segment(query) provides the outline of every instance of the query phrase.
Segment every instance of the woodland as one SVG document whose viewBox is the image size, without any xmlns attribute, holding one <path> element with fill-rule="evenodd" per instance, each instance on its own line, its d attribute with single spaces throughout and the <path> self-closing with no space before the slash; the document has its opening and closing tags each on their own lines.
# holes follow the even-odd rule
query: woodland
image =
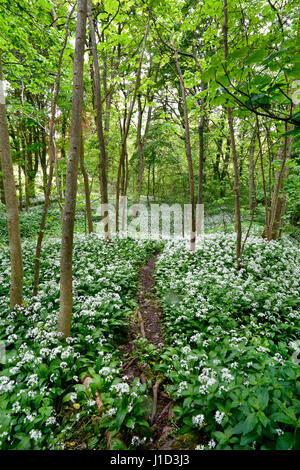
<svg viewBox="0 0 300 470">
<path fill-rule="evenodd" d="M 250 450 L 300 450 L 300 94 L 300 9 L 298 0 L 0 0 L 0 450 Z"/>
</svg>

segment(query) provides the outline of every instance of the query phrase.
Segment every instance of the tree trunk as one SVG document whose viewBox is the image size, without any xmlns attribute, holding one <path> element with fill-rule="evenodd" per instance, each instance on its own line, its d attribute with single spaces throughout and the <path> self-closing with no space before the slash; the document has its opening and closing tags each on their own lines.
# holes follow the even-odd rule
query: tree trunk
<svg viewBox="0 0 300 470">
<path fill-rule="evenodd" d="M 29 198 L 28 179 L 28 171 L 27 154 L 27 150 L 26 141 L 24 135 L 24 131 L 23 129 L 22 135 L 23 163 L 24 180 L 25 198 L 25 211 L 28 212 L 29 208 Z"/>
<path fill-rule="evenodd" d="M 255 143 L 256 133 L 254 130 L 254 133 L 251 139 L 250 145 L 249 156 L 249 209 L 251 212 L 254 208 L 256 204 L 255 183 L 255 170 L 254 159 Z"/>
<path fill-rule="evenodd" d="M 103 210 L 102 215 L 107 221 L 104 226 L 105 238 L 110 241 L 109 213 L 108 208 L 108 195 L 107 172 L 107 164 L 106 145 L 103 127 L 103 112 L 101 92 L 101 85 L 99 69 L 99 64 L 95 30 L 92 14 L 92 9 L 90 0 L 88 0 L 88 14 L 92 49 L 93 65 L 93 72 L 95 95 L 96 117 L 97 132 L 100 150 L 99 161 L 99 177 L 101 197 L 101 203 Z"/>
<path fill-rule="evenodd" d="M 42 148 L 40 152 L 40 161 L 42 170 L 43 178 L 43 189 L 44 195 L 46 198 L 47 184 L 47 150 L 46 133 L 45 129 L 42 129 L 41 133 L 42 143 Z"/>
<path fill-rule="evenodd" d="M 228 176 L 228 168 L 229 163 L 230 159 L 230 139 L 228 136 L 226 139 L 226 147 L 225 154 L 224 158 L 222 153 L 223 165 L 222 170 L 220 174 L 220 198 L 224 198 L 226 194 L 226 175 Z M 228 178 L 230 184 L 230 181 L 229 176 Z"/>
<path fill-rule="evenodd" d="M 198 185 L 198 194 L 197 203 L 199 204 L 203 204 L 203 179 L 204 159 L 205 161 L 204 152 L 204 135 L 205 117 L 204 110 L 205 98 L 201 98 L 200 105 L 201 115 L 198 128 L 199 142 L 199 162 Z M 202 80 L 201 82 L 201 91 L 205 91 L 205 86 Z"/>
<path fill-rule="evenodd" d="M 84 182 L 85 193 L 86 211 L 88 223 L 88 232 L 91 233 L 93 232 L 93 228 L 92 215 L 90 199 L 89 177 L 84 164 L 84 142 L 83 135 L 81 135 L 80 156 L 80 163 L 81 171 L 83 176 Z"/>
<path fill-rule="evenodd" d="M 237 266 L 239 269 L 241 264 L 242 248 L 241 244 L 242 242 L 242 228 L 241 223 L 240 200 L 240 184 L 239 167 L 235 138 L 233 122 L 232 109 L 233 108 L 229 107 L 227 109 L 228 122 L 230 134 L 230 138 L 234 170 L 234 184 L 235 206 L 235 226 L 237 235 L 236 242 L 236 256 Z M 223 28 L 224 50 L 224 55 L 226 60 L 228 53 L 228 21 L 227 0 L 223 0 L 224 2 L 224 23 Z"/>
<path fill-rule="evenodd" d="M 27 143 L 27 163 L 28 185 L 28 194 L 29 200 L 30 202 L 30 198 L 35 198 L 36 193 L 35 190 L 35 180 L 38 168 L 38 153 L 35 151 L 33 151 L 34 137 L 33 133 L 32 132 L 30 128 Z M 26 137 L 26 132 L 25 135 Z"/>
<path fill-rule="evenodd" d="M 136 73 L 136 79 L 132 99 L 129 107 L 126 121 L 122 138 L 120 155 L 118 171 L 116 187 L 116 217 L 115 221 L 116 231 L 117 233 L 119 229 L 119 207 L 120 191 L 121 171 L 123 163 L 125 158 L 126 152 L 126 143 L 133 111 L 138 89 L 140 85 L 141 68 L 142 68 L 143 59 L 146 47 L 146 44 L 149 31 L 150 21 L 150 14 L 151 10 L 149 10 L 146 28 L 144 34 L 142 50 L 140 55 L 138 69 Z"/>
<path fill-rule="evenodd" d="M 62 226 L 61 261 L 60 262 L 60 309 L 58 321 L 58 333 L 66 338 L 70 335 L 70 331 L 72 308 L 72 266 L 73 244 L 74 223 L 76 203 L 78 164 L 80 149 L 81 127 L 81 121 L 83 98 L 83 73 L 85 44 L 87 9 L 87 0 L 79 0 L 78 4 L 74 61 L 73 82 L 72 113 L 70 143 L 69 155 L 67 165 L 66 186 L 65 203 L 63 215 Z"/>
<path fill-rule="evenodd" d="M 18 205 L 15 184 L 9 137 L 4 96 L 0 97 L 0 157 L 5 197 L 7 218 L 8 232 L 10 252 L 11 270 L 10 293 L 10 305 L 12 309 L 17 305 L 22 305 L 23 301 L 22 290 L 23 292 L 23 270 L 22 253 L 20 233 Z M 0 80 L 2 80 L 2 76 L 1 55 L 0 58 Z"/>
<path fill-rule="evenodd" d="M 137 98 L 138 106 L 138 113 L 137 134 L 137 144 L 139 156 L 138 182 L 138 186 L 137 190 L 138 196 L 138 201 L 139 201 L 141 193 L 142 187 L 142 179 L 144 167 L 144 149 L 142 133 L 142 122 L 143 112 L 141 102 L 141 97 L 139 93 Z"/>
<path fill-rule="evenodd" d="M 137 137 L 137 143 L 139 155 L 138 185 L 138 201 L 139 201 L 142 189 L 142 183 L 144 167 L 144 153 L 152 115 L 152 107 L 151 103 L 154 98 L 154 93 L 147 93 L 147 101 L 151 104 L 148 107 L 147 115 L 144 132 L 142 135 L 142 127 L 143 109 L 141 103 L 141 97 L 138 93 L 138 114 Z M 157 82 L 160 65 L 160 62 L 157 66 L 154 79 L 154 87 Z M 150 79 L 151 73 L 152 57 L 150 60 L 149 75 Z"/>
<path fill-rule="evenodd" d="M 190 249 L 192 252 L 195 251 L 196 236 L 196 219 L 194 199 L 194 178 L 192 156 L 191 150 L 190 133 L 188 113 L 185 88 L 184 81 L 180 65 L 179 64 L 177 48 L 173 39 L 173 44 L 175 51 L 175 61 L 180 81 L 182 103 L 184 115 L 185 137 L 186 154 L 188 163 L 189 179 L 190 198 L 191 212 L 191 224 L 190 245 Z"/>
<path fill-rule="evenodd" d="M 273 192 L 270 211 L 269 218 L 269 226 L 265 228 L 264 234 L 269 241 L 277 238 L 280 231 L 281 226 L 282 222 L 282 217 L 284 214 L 286 202 L 286 194 L 282 190 L 284 181 L 288 175 L 288 169 L 287 162 L 290 157 L 291 152 L 292 148 L 292 144 L 293 140 L 291 136 L 285 136 L 284 141 L 281 142 L 278 153 L 278 159 L 281 163 L 280 169 L 277 170 L 275 176 L 275 184 Z M 290 129 L 286 127 L 286 131 Z"/>
<path fill-rule="evenodd" d="M 43 238 L 47 215 L 50 202 L 50 198 L 51 194 L 55 160 L 56 158 L 55 135 L 54 123 L 55 119 L 57 101 L 60 87 L 61 67 L 64 51 L 67 43 L 69 23 L 75 7 L 75 3 L 68 16 L 65 28 L 65 39 L 59 57 L 53 100 L 51 104 L 51 112 L 49 124 L 49 171 L 43 211 L 37 242 L 35 257 L 34 283 L 33 290 L 33 296 L 37 295 L 39 282 L 40 266 L 40 258 Z"/>
<path fill-rule="evenodd" d="M 199 139 L 199 161 L 198 184 L 198 196 L 197 200 L 196 221 L 196 228 L 197 236 L 201 236 L 203 233 L 203 226 L 204 222 L 203 217 L 203 205 L 202 207 L 203 201 L 203 180 L 204 158 L 204 124 L 205 118 L 202 114 L 200 121 L 198 129 Z"/>
<path fill-rule="evenodd" d="M 18 177 L 19 195 L 19 209 L 22 213 L 23 209 L 23 200 L 22 183 L 22 179 L 21 166 L 19 162 L 18 165 Z"/>
</svg>

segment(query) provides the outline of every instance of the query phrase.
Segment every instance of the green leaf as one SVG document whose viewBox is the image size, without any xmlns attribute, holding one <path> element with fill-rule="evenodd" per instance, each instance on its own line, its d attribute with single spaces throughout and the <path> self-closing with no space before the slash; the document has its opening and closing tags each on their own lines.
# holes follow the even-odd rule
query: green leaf
<svg viewBox="0 0 300 470">
<path fill-rule="evenodd" d="M 128 412 L 128 407 L 126 407 L 124 408 L 119 410 L 116 416 L 116 420 L 115 424 L 118 429 L 120 428 Z"/>
<path fill-rule="evenodd" d="M 98 438 L 96 437 L 91 437 L 93 438 L 89 439 L 88 444 L 88 449 L 94 449 L 96 446 L 98 442 Z"/>
<path fill-rule="evenodd" d="M 110 446 L 110 450 L 126 450 L 126 449 L 124 445 L 119 439 L 115 438 L 114 437 L 111 441 Z"/>
<path fill-rule="evenodd" d="M 126 427 L 128 427 L 130 429 L 134 429 L 135 424 L 136 422 L 135 418 L 131 417 L 129 417 L 125 422 Z"/>
<path fill-rule="evenodd" d="M 258 402 L 260 410 L 264 410 L 267 406 L 269 401 L 269 394 L 267 389 L 261 389 L 263 390 L 259 390 L 257 394 L 258 398 Z"/>
<path fill-rule="evenodd" d="M 270 420 L 268 419 L 264 413 L 260 410 L 257 412 L 257 416 L 260 421 L 264 427 L 266 427 Z"/>
<path fill-rule="evenodd" d="M 248 47 L 244 47 L 235 50 L 229 54 L 228 55 L 228 59 L 235 58 L 241 58 L 246 56 L 249 50 L 249 48 Z"/>
<path fill-rule="evenodd" d="M 292 449 L 295 442 L 295 439 L 293 435 L 289 432 L 288 432 L 279 436 L 276 443 L 276 450 L 287 450 Z"/>
<path fill-rule="evenodd" d="M 192 426 L 188 425 L 185 425 L 181 428 L 180 429 L 178 433 L 179 434 L 181 435 L 189 432 L 192 430 Z"/>
<path fill-rule="evenodd" d="M 30 438 L 24 434 L 18 434 L 20 435 L 16 435 L 16 438 L 20 439 L 20 442 L 17 444 L 16 449 L 17 450 L 27 450 L 31 449 L 31 445 Z"/>
<path fill-rule="evenodd" d="M 266 54 L 266 53 L 265 49 L 259 49 L 257 50 L 251 54 L 249 56 L 247 59 L 245 59 L 244 63 L 248 65 L 255 63 L 258 63 L 262 61 Z"/>
<path fill-rule="evenodd" d="M 245 421 L 242 421 L 235 426 L 232 431 L 232 434 L 246 434 L 253 430 L 257 422 L 257 420 L 256 413 L 250 413 L 252 414 L 248 415 Z"/>
<path fill-rule="evenodd" d="M 292 419 L 291 417 L 286 414 L 282 412 L 277 412 L 270 417 L 275 421 L 283 423 L 290 425 L 294 425 L 296 420 Z"/>
<path fill-rule="evenodd" d="M 242 436 L 240 442 L 241 445 L 244 446 L 254 442 L 257 438 L 258 437 L 256 432 L 252 432 Z"/>
</svg>

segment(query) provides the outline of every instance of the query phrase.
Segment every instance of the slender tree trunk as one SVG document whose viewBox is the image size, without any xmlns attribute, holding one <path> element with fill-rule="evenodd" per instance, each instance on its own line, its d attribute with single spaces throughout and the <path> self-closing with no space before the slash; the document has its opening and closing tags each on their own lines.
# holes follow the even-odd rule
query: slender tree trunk
<svg viewBox="0 0 300 470">
<path fill-rule="evenodd" d="M 24 135 L 24 129 L 23 132 L 22 138 L 23 156 L 23 168 L 24 176 L 25 202 L 25 211 L 28 212 L 29 208 L 29 190 L 28 185 L 29 187 L 28 180 L 28 167 L 27 152 L 27 148 L 26 141 Z"/>
<path fill-rule="evenodd" d="M 200 99 L 200 105 L 201 115 L 198 128 L 199 142 L 199 161 L 198 184 L 198 193 L 197 204 L 203 204 L 203 178 L 204 162 L 205 158 L 204 153 L 204 137 L 205 115 L 204 107 L 205 103 L 205 98 Z M 201 81 L 201 91 L 203 92 L 205 89 L 205 85 L 202 79 Z"/>
<path fill-rule="evenodd" d="M 154 200 L 156 193 L 156 189 L 155 184 L 156 186 L 155 173 L 155 158 L 153 158 L 152 165 L 152 195 Z"/>
<path fill-rule="evenodd" d="M 220 175 L 220 198 L 224 198 L 226 194 L 226 174 L 228 177 L 229 183 L 231 187 L 231 184 L 230 179 L 228 173 L 228 167 L 230 159 L 230 139 L 228 136 L 226 139 L 226 143 L 225 156 L 222 155 L 224 154 L 221 154 L 223 162 L 223 166 Z"/>
<path fill-rule="evenodd" d="M 27 150 L 26 151 L 26 164 L 27 180 L 28 202 L 29 207 L 30 198 L 35 198 L 35 180 L 38 168 L 38 154 L 35 152 L 33 152 L 33 146 L 34 140 L 33 131 L 29 128 L 28 132 L 24 132 Z"/>
<path fill-rule="evenodd" d="M 61 158 L 64 162 L 66 159 L 66 142 L 67 124 L 67 117 L 64 113 L 62 117 L 61 131 L 62 135 L 60 151 L 61 153 Z"/>
<path fill-rule="evenodd" d="M 197 203 L 196 222 L 196 226 L 197 236 L 201 236 L 203 231 L 203 212 L 202 208 L 203 200 L 203 180 L 204 162 L 205 158 L 204 153 L 204 127 L 205 123 L 204 106 L 204 99 L 200 102 L 201 108 L 201 112 L 203 113 L 200 118 L 198 129 L 199 141 L 199 160 L 198 183 L 198 192 Z M 204 86 L 202 81 L 201 86 L 201 90 L 204 91 Z"/>
<path fill-rule="evenodd" d="M 256 131 L 254 131 L 254 133 L 251 139 L 249 153 L 249 209 L 251 212 L 254 208 L 256 204 L 255 185 L 255 172 L 254 157 L 255 145 Z"/>
<path fill-rule="evenodd" d="M 67 165 L 66 186 L 65 203 L 62 224 L 62 239 L 61 250 L 60 273 L 60 309 L 58 321 L 58 333 L 66 338 L 70 335 L 70 331 L 72 308 L 72 264 L 74 223 L 76 203 L 78 168 L 78 163 L 80 150 L 81 130 L 81 122 L 83 99 L 83 73 L 85 44 L 87 9 L 87 0 L 79 0 L 78 4 L 75 48 L 74 59 L 73 84 L 72 109 L 72 113 L 70 143 L 69 155 Z"/>
<path fill-rule="evenodd" d="M 114 57 L 111 57 L 111 63 L 110 86 L 110 90 L 107 89 L 107 61 L 105 56 L 103 63 L 103 84 L 105 97 L 105 107 L 104 130 L 104 136 L 106 152 L 106 170 L 108 170 L 109 164 L 108 147 L 110 126 L 111 114 L 112 101 L 115 85 L 114 81 L 116 73 L 120 65 L 121 57 L 121 44 L 119 41 L 117 47 L 117 58 L 115 62 Z M 119 22 L 118 29 L 118 35 L 121 35 L 123 25 Z M 103 43 L 105 39 L 104 34 L 102 34 Z"/>
<path fill-rule="evenodd" d="M 175 60 L 176 66 L 180 81 L 182 103 L 184 115 L 185 135 L 186 156 L 187 156 L 189 176 L 190 201 L 191 209 L 191 226 L 190 245 L 190 249 L 192 252 L 195 251 L 196 236 L 196 217 L 194 199 L 194 177 L 192 157 L 191 149 L 189 121 L 187 104 L 186 97 L 186 92 L 181 68 L 179 62 L 177 50 L 174 40 L 173 41 L 173 45 L 175 52 Z"/>
<path fill-rule="evenodd" d="M 61 176 L 63 181 L 63 175 L 59 175 L 58 163 L 58 159 L 56 149 L 56 144 L 53 135 L 52 143 L 51 141 L 52 150 L 54 158 L 55 175 L 56 185 L 57 194 L 59 207 L 60 209 L 61 217 L 62 219 L 63 213 L 63 196 L 62 185 Z"/>
<path fill-rule="evenodd" d="M 150 193 L 150 177 L 151 167 L 150 162 L 148 166 L 147 179 L 147 203 L 149 207 L 150 201 L 150 197 L 149 199 Z"/>
<path fill-rule="evenodd" d="M 106 145 L 103 127 L 103 112 L 101 90 L 101 86 L 98 55 L 95 30 L 92 14 L 92 9 L 90 0 L 88 0 L 88 14 L 92 49 L 93 65 L 93 72 L 95 96 L 96 116 L 96 124 L 100 151 L 99 160 L 99 177 L 101 196 L 101 203 L 104 209 L 102 213 L 107 222 L 104 224 L 105 239 L 110 240 L 109 214 L 108 207 L 108 195 L 107 172 L 107 164 Z"/>
<path fill-rule="evenodd" d="M 19 195 L 19 209 L 22 213 L 23 209 L 23 198 L 22 183 L 22 179 L 21 166 L 19 162 L 18 165 L 18 177 Z"/>
<path fill-rule="evenodd" d="M 11 270 L 10 293 L 10 305 L 12 309 L 17 305 L 22 305 L 23 301 L 22 293 L 23 289 L 23 270 L 22 253 L 20 233 L 18 205 L 16 191 L 10 145 L 6 111 L 4 96 L 0 97 L 0 157 L 5 197 L 7 218 L 8 232 L 10 252 Z M 1 55 L 0 58 L 0 80 L 2 80 L 2 76 Z"/>
<path fill-rule="evenodd" d="M 46 220 L 50 203 L 50 198 L 51 194 L 55 160 L 56 159 L 55 130 L 54 123 L 55 119 L 58 95 L 59 95 L 61 71 L 61 66 L 64 52 L 67 42 L 69 25 L 70 19 L 73 13 L 75 7 L 75 3 L 69 14 L 65 28 L 65 39 L 59 56 L 57 73 L 53 99 L 51 106 L 51 112 L 49 124 L 49 171 L 43 211 L 37 242 L 35 256 L 34 284 L 33 287 L 33 296 L 37 295 L 39 282 L 40 268 L 40 258 Z"/>
<path fill-rule="evenodd" d="M 198 197 L 197 201 L 199 205 L 203 203 L 203 179 L 204 157 L 204 116 L 201 116 L 199 125 L 198 129 L 199 141 L 199 163 L 198 184 Z"/>
<path fill-rule="evenodd" d="M 120 156 L 118 171 L 116 187 L 116 218 L 115 222 L 116 228 L 117 233 L 119 229 L 119 207 L 120 191 L 121 171 L 123 163 L 125 158 L 126 152 L 126 144 L 131 120 L 133 112 L 134 105 L 136 100 L 137 92 L 140 85 L 141 68 L 142 68 L 143 59 L 146 47 L 146 44 L 149 31 L 151 9 L 149 9 L 147 23 L 144 35 L 142 50 L 140 55 L 138 69 L 136 73 L 136 79 L 132 99 L 129 107 L 126 121 L 122 138 Z"/>
<path fill-rule="evenodd" d="M 228 122 L 230 134 L 231 147 L 233 160 L 234 172 L 234 184 L 235 206 L 235 224 L 237 236 L 236 241 L 236 254 L 237 266 L 239 269 L 241 265 L 242 247 L 242 228 L 241 223 L 240 200 L 240 185 L 239 166 L 235 138 L 233 122 L 232 108 L 228 106 L 227 110 Z M 226 60 L 228 53 L 228 21 L 227 0 L 223 0 L 224 2 L 224 23 L 223 28 L 224 50 L 224 55 Z"/>
<path fill-rule="evenodd" d="M 93 232 L 92 212 L 91 209 L 90 196 L 89 177 L 84 164 L 84 142 L 83 135 L 81 135 L 80 156 L 80 163 L 81 171 L 83 176 L 84 182 L 85 193 L 86 211 L 88 223 L 88 232 L 91 233 Z"/>
<path fill-rule="evenodd" d="M 127 225 L 127 199 L 128 179 L 129 175 L 128 166 L 128 154 L 127 147 L 126 145 L 125 158 L 123 170 L 123 178 L 122 193 L 121 205 L 120 203 L 121 209 L 121 229 L 122 233 L 124 233 L 126 229 Z"/>
<path fill-rule="evenodd" d="M 256 120 L 257 134 L 259 149 L 259 153 L 261 169 L 263 188 L 264 196 L 265 218 L 265 228 L 263 233 L 263 237 L 268 235 L 267 234 L 269 229 L 269 223 L 270 215 L 268 203 L 267 189 L 266 182 L 264 165 L 263 156 L 263 151 L 261 139 L 259 121 L 257 116 L 256 115 Z M 271 183 L 271 180 L 268 182 Z"/>
<path fill-rule="evenodd" d="M 142 135 L 142 127 L 143 109 L 141 103 L 141 97 L 138 93 L 138 115 L 137 138 L 137 143 L 139 155 L 138 183 L 138 202 L 142 191 L 142 185 L 144 166 L 144 153 L 148 134 L 152 115 L 152 107 L 151 103 L 154 97 L 154 93 L 147 93 L 147 99 L 150 104 L 148 107 L 147 115 L 144 132 Z M 155 74 L 154 81 L 154 85 L 156 85 L 160 66 L 158 63 Z M 150 62 L 149 79 L 151 75 L 151 65 L 152 61 L 150 58 Z"/>
<path fill-rule="evenodd" d="M 41 133 L 42 143 L 42 148 L 40 152 L 40 161 L 42 170 L 43 178 L 43 188 L 44 196 L 46 196 L 47 186 L 47 150 L 46 133 L 45 129 L 42 129 Z"/>
<path fill-rule="evenodd" d="M 281 167 L 276 171 L 275 178 L 275 184 L 273 192 L 270 210 L 269 227 L 265 227 L 265 233 L 268 240 L 273 240 L 277 238 L 280 231 L 282 221 L 282 217 L 284 213 L 286 204 L 286 194 L 282 190 L 284 181 L 288 175 L 288 171 L 287 162 L 290 157 L 292 146 L 293 140 L 291 136 L 285 136 L 279 148 L 278 155 L 278 160 L 281 161 Z M 288 129 L 286 125 L 286 132 Z"/>
<path fill-rule="evenodd" d="M 144 167 L 144 149 L 142 133 L 142 121 L 143 113 L 140 94 L 139 93 L 137 98 L 138 106 L 138 113 L 137 134 L 137 144 L 139 156 L 138 182 L 138 186 L 137 190 L 138 194 L 138 201 L 139 201 L 141 193 L 142 187 L 142 179 Z"/>
<path fill-rule="evenodd" d="M 142 183 L 144 167 L 144 153 L 150 124 L 152 113 L 152 108 L 153 107 L 149 106 L 147 114 L 146 123 L 144 131 L 144 133 L 142 136 L 141 129 L 140 127 L 140 133 L 137 137 L 138 141 L 138 148 L 140 160 L 139 161 L 138 182 L 138 198 L 139 200 L 141 194 L 142 188 Z"/>
</svg>

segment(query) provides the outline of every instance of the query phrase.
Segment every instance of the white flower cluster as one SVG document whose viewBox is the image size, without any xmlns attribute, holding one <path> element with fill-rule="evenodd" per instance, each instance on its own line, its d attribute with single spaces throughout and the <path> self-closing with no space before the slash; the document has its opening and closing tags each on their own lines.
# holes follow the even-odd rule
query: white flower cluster
<svg viewBox="0 0 300 470">
<path fill-rule="evenodd" d="M 123 394 L 128 394 L 130 390 L 129 386 L 128 384 L 124 382 L 120 382 L 120 383 L 115 384 L 111 386 L 111 390 L 117 391 L 116 392 L 120 397 Z"/>
<path fill-rule="evenodd" d="M 205 418 L 203 414 L 199 414 L 197 415 L 192 417 L 192 423 L 196 426 L 201 427 L 203 425 Z"/>
<path fill-rule="evenodd" d="M 224 417 L 225 415 L 225 413 L 224 412 L 220 412 L 218 409 L 215 414 L 215 419 L 217 424 L 221 425 Z"/>
</svg>

